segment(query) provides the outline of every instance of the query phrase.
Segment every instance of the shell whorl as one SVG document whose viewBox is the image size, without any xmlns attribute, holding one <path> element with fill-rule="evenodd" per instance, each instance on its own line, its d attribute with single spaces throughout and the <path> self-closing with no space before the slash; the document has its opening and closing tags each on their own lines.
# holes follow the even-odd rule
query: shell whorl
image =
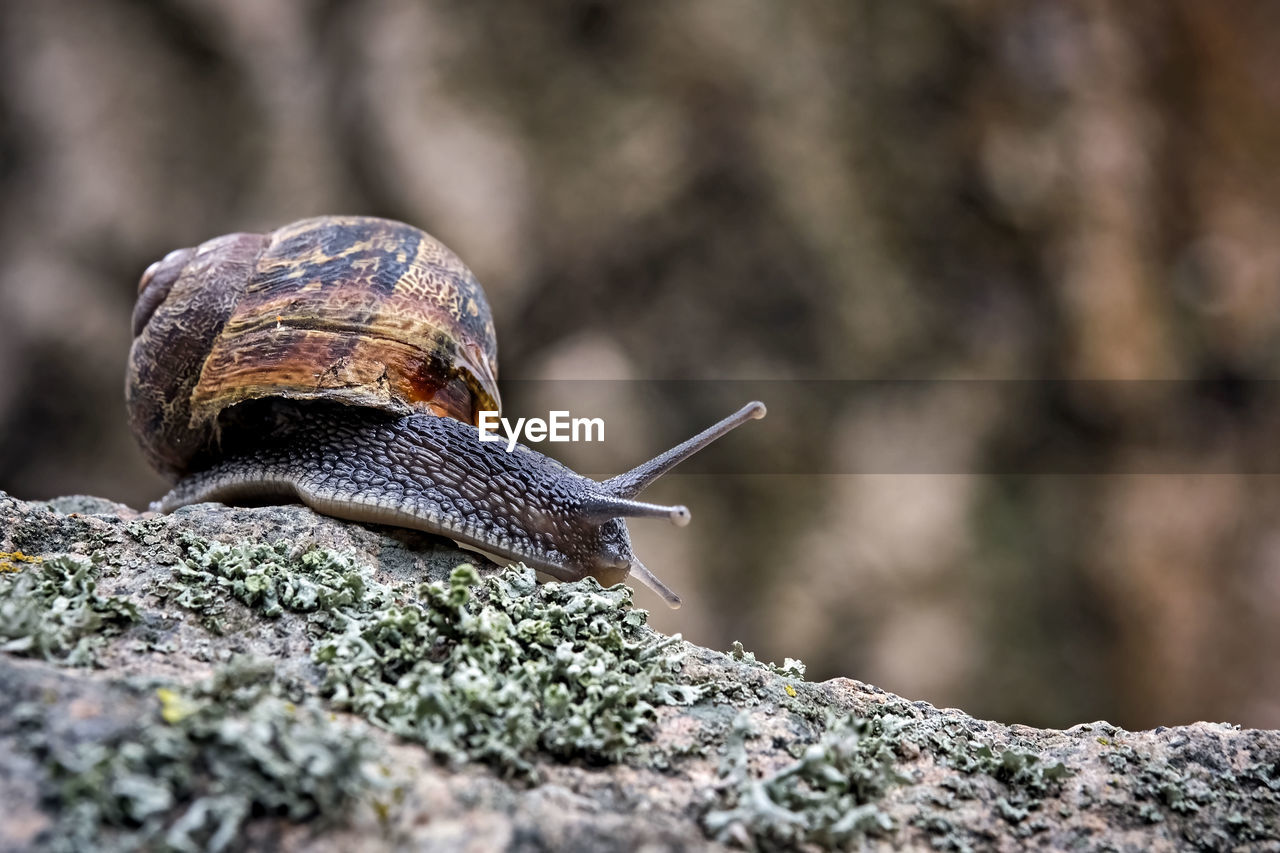
<svg viewBox="0 0 1280 853">
<path fill-rule="evenodd" d="M 395 221 L 366 217 L 324 217 L 297 222 L 264 235 L 232 234 L 171 254 L 148 270 L 141 281 L 126 394 L 134 430 L 153 465 L 177 478 L 218 442 L 229 412 L 240 403 L 266 398 L 329 400 L 401 414 L 424 411 L 474 422 L 480 409 L 498 409 L 496 337 L 488 304 L 476 278 L 451 251 L 422 231 Z"/>
</svg>

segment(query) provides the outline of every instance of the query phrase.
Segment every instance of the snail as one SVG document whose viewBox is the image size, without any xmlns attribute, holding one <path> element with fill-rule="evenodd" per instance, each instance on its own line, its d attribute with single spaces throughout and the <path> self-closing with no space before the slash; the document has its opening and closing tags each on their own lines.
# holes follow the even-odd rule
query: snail
<svg viewBox="0 0 1280 853">
<path fill-rule="evenodd" d="M 690 519 L 688 508 L 640 502 L 635 497 L 662 474 L 737 426 L 766 413 L 756 401 L 678 446 L 619 476 L 598 483 L 527 447 L 479 441 L 478 414 L 500 409 L 494 327 L 486 298 L 475 277 L 452 252 L 426 233 L 403 223 L 368 217 L 321 217 L 299 221 L 265 234 L 232 233 L 170 254 L 147 269 L 139 283 L 126 385 L 129 422 L 150 464 L 176 484 L 153 508 L 164 512 L 203 501 L 257 504 L 298 500 L 319 512 L 350 520 L 413 528 L 448 537 L 501 563 L 521 561 L 552 579 L 571 581 L 591 576 L 608 585 L 632 576 L 677 608 L 681 600 L 632 553 L 625 518 L 658 517 L 683 527 Z"/>
</svg>

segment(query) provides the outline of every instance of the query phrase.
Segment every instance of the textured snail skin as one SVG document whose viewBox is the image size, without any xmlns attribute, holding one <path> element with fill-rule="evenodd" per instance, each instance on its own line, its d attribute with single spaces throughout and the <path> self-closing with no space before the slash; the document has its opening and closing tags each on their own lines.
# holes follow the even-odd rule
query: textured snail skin
<svg viewBox="0 0 1280 853">
<path fill-rule="evenodd" d="M 599 525 L 574 523 L 593 496 L 601 494 L 597 483 L 522 445 L 507 453 L 502 443 L 479 443 L 476 428 L 448 418 L 420 415 L 391 419 L 352 407 L 339 418 L 315 418 L 282 440 L 269 443 L 245 455 L 232 457 L 183 480 L 159 504 L 167 512 L 185 504 L 213 500 L 232 502 L 288 495 L 326 513 L 358 520 L 428 530 L 509 559 L 518 560 L 566 581 L 612 569 L 622 575 L 631 556 L 625 536 L 611 535 Z"/>
<path fill-rule="evenodd" d="M 297 499 L 320 512 L 347 519 L 412 528 L 446 536 L 499 558 L 520 561 L 557 579 L 570 581 L 592 576 L 606 583 L 620 582 L 630 573 L 676 607 L 681 600 L 646 569 L 633 553 L 623 517 L 663 517 L 680 526 L 689 523 L 686 507 L 650 504 L 630 499 L 669 469 L 748 419 L 764 417 L 764 405 L 755 401 L 696 436 L 625 474 L 600 484 L 521 444 L 509 453 L 501 443 L 480 443 L 476 428 L 448 418 L 426 415 L 396 418 L 368 410 L 333 406 L 314 408 L 303 423 L 242 453 L 233 453 L 206 470 L 184 478 L 156 507 L 165 512 L 200 501 L 259 502 L 278 498 Z"/>
</svg>

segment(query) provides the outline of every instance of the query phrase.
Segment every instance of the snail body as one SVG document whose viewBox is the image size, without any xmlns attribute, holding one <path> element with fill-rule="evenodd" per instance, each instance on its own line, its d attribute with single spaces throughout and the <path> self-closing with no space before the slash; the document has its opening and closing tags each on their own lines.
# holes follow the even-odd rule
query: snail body
<svg viewBox="0 0 1280 853">
<path fill-rule="evenodd" d="M 764 405 L 752 402 L 720 423 L 625 474 L 598 483 L 521 444 L 509 453 L 503 445 L 479 441 L 478 412 L 499 410 L 495 335 L 489 307 L 477 280 L 455 255 L 428 235 L 402 223 L 367 217 L 321 217 L 289 225 L 268 234 L 232 234 L 172 253 L 149 268 L 140 281 L 126 389 L 131 425 L 150 463 L 177 484 L 156 506 L 163 511 L 209 500 L 233 503 L 299 500 L 319 512 L 346 519 L 414 528 L 448 537 L 501 561 L 520 561 L 560 581 L 592 576 L 611 584 L 632 575 L 676 607 L 680 600 L 633 555 L 624 517 L 661 517 L 681 526 L 690 520 L 687 508 L 638 502 L 634 497 L 662 474 L 739 424 L 764 415 Z"/>
</svg>

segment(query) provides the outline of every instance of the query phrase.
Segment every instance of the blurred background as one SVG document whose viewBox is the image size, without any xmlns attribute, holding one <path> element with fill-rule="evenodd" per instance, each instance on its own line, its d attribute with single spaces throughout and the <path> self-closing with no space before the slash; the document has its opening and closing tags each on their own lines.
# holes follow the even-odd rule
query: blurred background
<svg viewBox="0 0 1280 853">
<path fill-rule="evenodd" d="M 636 596 L 659 627 L 723 650 L 736 638 L 765 658 L 802 657 L 813 680 L 846 674 L 908 696 L 1010 722 L 1057 726 L 1104 718 L 1131 728 L 1209 719 L 1280 728 L 1280 418 L 1280 114 L 1280 6 L 1266 2 L 1005 3 L 844 0 L 798 4 L 736 0 L 511 3 L 299 0 L 15 0 L 0 7 L 0 488 L 27 499 L 90 492 L 141 507 L 164 491 L 128 435 L 121 397 L 132 304 L 141 270 L 168 251 L 229 231 L 266 230 L 305 216 L 343 211 L 403 218 L 452 246 L 485 284 L 496 319 L 506 413 L 538 416 L 554 405 L 607 420 L 604 446 L 540 445 L 571 465 L 602 476 L 633 465 L 756 396 L 771 410 L 645 494 L 692 507 L 693 525 L 632 524 L 639 555 L 686 598 L 674 613 L 643 589 Z"/>
</svg>

